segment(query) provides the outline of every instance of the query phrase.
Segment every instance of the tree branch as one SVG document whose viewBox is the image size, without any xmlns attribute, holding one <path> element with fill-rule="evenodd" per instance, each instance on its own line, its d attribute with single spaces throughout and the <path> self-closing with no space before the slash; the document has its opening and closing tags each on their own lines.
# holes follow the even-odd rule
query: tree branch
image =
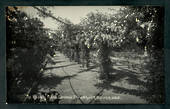
<svg viewBox="0 0 170 109">
<path fill-rule="evenodd" d="M 66 25 L 72 25 L 70 24 L 65 22 L 59 19 L 48 13 L 40 9 L 35 6 L 32 7 L 37 10 L 43 14 L 49 17 L 50 17 L 58 22 L 62 23 Z"/>
</svg>

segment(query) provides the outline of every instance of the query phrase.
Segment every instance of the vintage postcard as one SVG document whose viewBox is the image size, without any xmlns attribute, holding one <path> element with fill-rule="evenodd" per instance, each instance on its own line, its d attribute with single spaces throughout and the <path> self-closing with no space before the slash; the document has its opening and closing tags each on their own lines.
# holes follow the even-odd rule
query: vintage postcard
<svg viewBox="0 0 170 109">
<path fill-rule="evenodd" d="M 7 93 L 7 103 L 11 103 L 60 104 L 160 104 L 165 103 L 164 69 L 164 7 L 158 6 L 146 6 L 141 6 L 10 6 L 6 7 L 6 45 Z"/>
</svg>

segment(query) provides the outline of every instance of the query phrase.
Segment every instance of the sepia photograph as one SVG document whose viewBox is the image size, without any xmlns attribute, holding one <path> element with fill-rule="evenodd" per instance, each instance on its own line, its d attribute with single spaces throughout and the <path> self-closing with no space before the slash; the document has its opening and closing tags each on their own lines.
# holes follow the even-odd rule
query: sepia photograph
<svg viewBox="0 0 170 109">
<path fill-rule="evenodd" d="M 7 97 L 6 102 L 9 103 L 40 104 L 165 104 L 165 89 L 164 52 L 164 7 L 144 5 L 142 6 L 6 6 L 6 65 Z"/>
</svg>

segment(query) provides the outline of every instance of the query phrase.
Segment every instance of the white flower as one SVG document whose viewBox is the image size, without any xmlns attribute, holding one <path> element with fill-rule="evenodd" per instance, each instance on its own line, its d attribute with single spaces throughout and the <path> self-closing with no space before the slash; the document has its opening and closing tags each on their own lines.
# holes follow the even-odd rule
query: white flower
<svg viewBox="0 0 170 109">
<path fill-rule="evenodd" d="M 139 42 L 139 38 L 137 36 L 136 38 L 136 42 Z"/>
<path fill-rule="evenodd" d="M 139 22 L 139 20 L 140 19 L 136 18 L 136 22 Z"/>
</svg>

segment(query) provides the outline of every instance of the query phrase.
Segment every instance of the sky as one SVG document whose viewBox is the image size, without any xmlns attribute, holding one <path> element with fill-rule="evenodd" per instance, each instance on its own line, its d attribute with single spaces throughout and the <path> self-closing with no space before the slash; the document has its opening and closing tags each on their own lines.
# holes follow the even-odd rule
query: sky
<svg viewBox="0 0 170 109">
<path fill-rule="evenodd" d="M 96 10 L 100 12 L 104 12 L 102 13 L 108 12 L 109 9 L 112 8 L 110 9 L 115 9 L 115 12 L 120 9 L 120 6 L 50 6 L 48 7 L 46 8 L 50 10 L 51 10 L 51 14 L 52 12 L 55 17 L 60 17 L 69 19 L 73 24 L 78 24 L 81 20 L 82 18 L 86 17 L 86 15 L 90 12 L 95 12 Z M 58 28 L 56 21 L 51 18 L 45 18 L 45 19 L 41 17 L 40 19 L 44 24 L 45 28 L 47 28 L 54 29 L 54 30 Z M 30 6 L 21 6 L 19 9 L 27 13 L 28 16 L 33 17 L 39 17 L 37 13 L 38 11 L 32 7 Z"/>
</svg>

